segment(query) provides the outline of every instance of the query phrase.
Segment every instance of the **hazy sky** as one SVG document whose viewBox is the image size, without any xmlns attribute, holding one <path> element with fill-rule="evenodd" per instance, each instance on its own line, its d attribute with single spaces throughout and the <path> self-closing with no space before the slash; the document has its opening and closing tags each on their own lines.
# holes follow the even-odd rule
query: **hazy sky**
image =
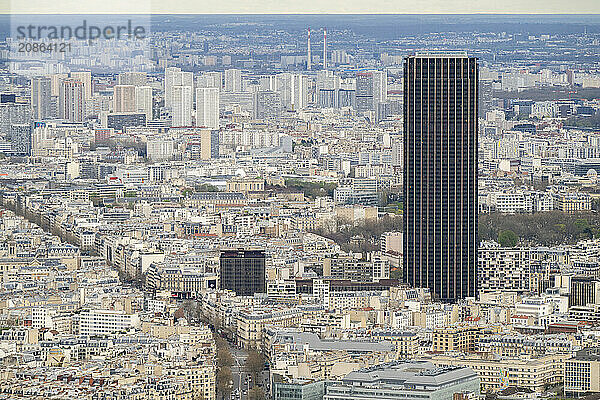
<svg viewBox="0 0 600 400">
<path fill-rule="evenodd" d="M 166 13 L 259 13 L 430 13 L 490 13 L 591 14 L 600 14 L 600 0 L 215 0 L 60 0 L 0 0 L 0 13 L 38 13 Z"/>
</svg>

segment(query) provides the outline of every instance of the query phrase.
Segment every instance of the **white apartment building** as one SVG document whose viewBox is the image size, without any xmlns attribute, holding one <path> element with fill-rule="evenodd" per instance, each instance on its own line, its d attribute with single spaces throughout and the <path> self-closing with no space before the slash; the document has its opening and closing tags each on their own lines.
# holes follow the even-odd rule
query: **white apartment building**
<svg viewBox="0 0 600 400">
<path fill-rule="evenodd" d="M 210 88 L 196 88 L 196 125 L 206 127 L 212 129 L 219 129 L 219 89 L 212 87 Z"/>
<path fill-rule="evenodd" d="M 184 127 L 192 125 L 192 87 L 190 86 L 177 85 L 172 87 L 172 122 L 171 126 L 176 127 Z"/>
<path fill-rule="evenodd" d="M 147 140 L 147 158 L 152 161 L 162 161 L 171 159 L 174 153 L 174 143 L 172 140 L 162 139 Z"/>
<path fill-rule="evenodd" d="M 111 310 L 86 310 L 81 312 L 79 319 L 79 334 L 92 336 L 97 335 L 106 335 L 132 328 L 136 328 L 140 326 L 140 320 L 138 314 L 125 314 L 124 312 Z"/>
</svg>

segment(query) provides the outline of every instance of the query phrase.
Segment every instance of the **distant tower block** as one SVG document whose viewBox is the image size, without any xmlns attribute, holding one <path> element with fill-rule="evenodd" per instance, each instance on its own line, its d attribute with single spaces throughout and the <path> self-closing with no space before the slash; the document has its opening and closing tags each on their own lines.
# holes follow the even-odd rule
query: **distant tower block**
<svg viewBox="0 0 600 400">
<path fill-rule="evenodd" d="M 312 62 L 311 55 L 311 31 L 309 27 L 308 29 L 308 38 L 307 57 L 307 70 L 311 70 L 311 60 Z"/>
<path fill-rule="evenodd" d="M 327 31 L 325 27 L 324 29 L 324 33 L 323 52 L 323 69 L 326 70 L 327 70 Z"/>
</svg>

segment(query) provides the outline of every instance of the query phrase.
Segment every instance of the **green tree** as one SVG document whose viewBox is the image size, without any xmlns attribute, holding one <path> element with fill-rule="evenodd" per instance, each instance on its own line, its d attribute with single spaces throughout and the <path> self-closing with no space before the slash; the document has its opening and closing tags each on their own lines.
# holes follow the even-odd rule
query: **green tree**
<svg viewBox="0 0 600 400">
<path fill-rule="evenodd" d="M 223 368 L 218 368 L 216 378 L 216 391 L 218 396 L 223 399 L 228 398 L 232 390 L 233 385 L 232 384 L 233 380 L 233 376 L 230 367 L 221 367 Z"/>
<path fill-rule="evenodd" d="M 217 352 L 216 356 L 217 360 L 217 366 L 220 367 L 230 367 L 233 365 L 234 361 L 233 357 L 232 357 L 231 353 L 227 347 L 217 347 Z"/>
<path fill-rule="evenodd" d="M 512 231 L 510 230 L 503 230 L 505 231 L 501 231 L 498 235 L 498 243 L 503 247 L 515 247 L 518 242 L 518 238 L 516 234 Z"/>
<path fill-rule="evenodd" d="M 583 239 L 589 239 L 593 238 L 592 228 L 589 223 L 587 219 L 580 218 L 580 219 L 575 220 L 574 225 L 574 227 L 578 236 Z"/>
<path fill-rule="evenodd" d="M 245 363 L 245 368 L 246 372 L 250 374 L 252 378 L 253 383 L 256 383 L 259 374 L 264 368 L 265 362 L 265 358 L 262 354 L 255 350 L 251 350 L 248 354 Z"/>
<path fill-rule="evenodd" d="M 479 214 L 479 230 L 478 234 L 480 240 L 497 240 L 499 233 L 505 230 L 513 231 L 518 237 L 520 242 L 535 245 L 551 246 L 559 244 L 572 244 L 582 239 L 600 236 L 600 212 L 583 212 L 567 213 L 556 211 L 549 211 L 530 214 L 516 214 L 512 215 L 499 213 Z"/>
</svg>

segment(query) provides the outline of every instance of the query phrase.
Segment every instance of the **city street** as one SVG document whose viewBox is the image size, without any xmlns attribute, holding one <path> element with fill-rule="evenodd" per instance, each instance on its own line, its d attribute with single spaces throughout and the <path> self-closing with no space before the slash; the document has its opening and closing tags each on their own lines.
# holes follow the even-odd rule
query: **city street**
<svg viewBox="0 0 600 400">
<path fill-rule="evenodd" d="M 232 392 L 231 399 L 238 399 L 247 398 L 248 384 L 245 383 L 247 379 L 247 375 L 244 371 L 244 367 L 245 361 L 248 355 L 246 351 L 242 349 L 238 349 L 230 345 L 230 349 L 234 362 L 233 366 L 231 368 L 233 379 L 233 388 Z M 244 391 L 246 391 L 246 395 L 244 395 Z"/>
<path fill-rule="evenodd" d="M 248 395 L 249 389 L 253 387 L 250 375 L 244 370 L 245 362 L 248 356 L 248 352 L 230 345 L 231 354 L 234 360 L 234 363 L 231 368 L 233 379 L 233 387 L 231 397 L 232 400 L 237 400 L 248 399 Z M 260 375 L 258 384 L 264 389 L 266 399 L 270 397 L 269 392 L 269 372 L 268 371 L 262 371 Z"/>
</svg>

